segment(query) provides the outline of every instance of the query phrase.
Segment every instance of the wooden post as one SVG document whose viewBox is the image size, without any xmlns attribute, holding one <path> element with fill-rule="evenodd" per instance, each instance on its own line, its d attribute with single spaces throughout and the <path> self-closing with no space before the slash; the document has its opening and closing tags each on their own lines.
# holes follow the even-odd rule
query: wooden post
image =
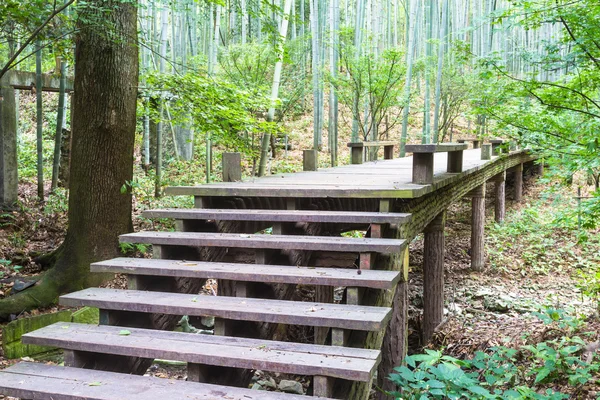
<svg viewBox="0 0 600 400">
<path fill-rule="evenodd" d="M 433 183 L 433 177 L 434 155 L 433 153 L 413 153 L 413 167 L 412 182 L 418 184 L 429 184 Z"/>
<path fill-rule="evenodd" d="M 447 212 L 443 211 L 434 218 L 427 226 L 424 231 L 424 235 L 423 272 L 424 276 L 423 297 L 424 306 L 422 331 L 423 343 L 427 343 L 432 337 L 436 327 L 443 321 L 444 295 L 444 259 L 445 247 L 444 230 Z"/>
<path fill-rule="evenodd" d="M 394 158 L 394 145 L 387 145 L 385 146 L 384 147 L 384 159 L 386 160 L 390 160 Z"/>
<path fill-rule="evenodd" d="M 485 209 L 485 184 L 483 184 L 471 191 L 472 203 L 472 222 L 471 245 L 471 266 L 474 270 L 479 271 L 483 269 L 485 261 L 484 244 Z"/>
<path fill-rule="evenodd" d="M 515 200 L 516 202 L 520 202 L 522 201 L 523 179 L 523 164 L 519 164 L 514 168 L 514 172 L 515 176 L 514 178 Z"/>
<path fill-rule="evenodd" d="M 351 164 L 362 164 L 363 162 L 363 152 L 364 148 L 361 143 L 360 147 L 358 145 L 350 147 L 351 151 Z"/>
<path fill-rule="evenodd" d="M 477 149 L 481 147 L 481 141 L 479 140 L 473 140 L 473 149 Z"/>
<path fill-rule="evenodd" d="M 458 173 L 462 172 L 463 166 L 463 150 L 459 151 L 448 152 L 447 165 L 447 173 Z"/>
<path fill-rule="evenodd" d="M 397 261 L 402 263 L 401 267 L 403 271 L 403 279 L 397 285 L 392 305 L 392 314 L 391 319 L 386 329 L 381 350 L 381 361 L 378 367 L 377 382 L 379 387 L 386 391 L 393 391 L 397 389 L 393 383 L 387 378 L 394 368 L 402 364 L 407 352 L 408 344 L 408 307 L 409 303 L 408 294 L 408 282 L 409 256 L 408 249 L 406 249 L 402 258 Z M 377 400 L 386 400 L 390 398 L 382 391 L 375 395 Z"/>
<path fill-rule="evenodd" d="M 490 144 L 483 144 L 481 148 L 481 159 L 484 160 L 491 160 L 492 150 L 492 145 Z"/>
<path fill-rule="evenodd" d="M 317 150 L 312 149 L 310 150 L 304 150 L 303 153 L 303 171 L 317 171 L 318 161 L 318 154 Z"/>
<path fill-rule="evenodd" d="M 495 183 L 495 221 L 498 223 L 503 223 L 505 218 L 505 182 L 506 172 L 504 171 L 492 179 Z"/>
<path fill-rule="evenodd" d="M 234 182 L 242 180 L 241 159 L 241 153 L 222 153 L 222 166 L 223 182 Z"/>
<path fill-rule="evenodd" d="M 543 159 L 539 159 L 537 162 L 537 173 L 541 176 L 543 175 L 544 171 L 544 161 Z"/>
</svg>

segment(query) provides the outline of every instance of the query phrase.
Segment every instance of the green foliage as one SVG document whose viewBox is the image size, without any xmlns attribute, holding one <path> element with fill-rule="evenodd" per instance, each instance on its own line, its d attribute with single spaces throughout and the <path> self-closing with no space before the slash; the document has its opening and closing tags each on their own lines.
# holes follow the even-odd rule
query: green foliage
<svg viewBox="0 0 600 400">
<path fill-rule="evenodd" d="M 503 224 L 494 224 L 489 227 L 486 242 L 486 248 L 489 255 L 491 265 L 496 269 L 504 272 L 517 271 L 522 275 L 533 274 L 546 274 L 552 271 L 558 271 L 574 268 L 585 270 L 592 267 L 600 261 L 600 238 L 596 235 L 592 235 L 584 242 L 578 240 L 581 236 L 577 230 L 576 203 L 565 188 L 552 185 L 550 189 L 541 193 L 541 198 L 507 215 L 506 219 Z M 566 215 L 573 217 L 568 219 L 560 216 Z"/>
<path fill-rule="evenodd" d="M 516 55 L 525 64 L 529 66 L 528 72 L 511 70 L 501 58 L 491 58 L 480 60 L 480 76 L 486 87 L 492 89 L 492 101 L 480 103 L 481 112 L 494 117 L 504 132 L 546 157 L 546 163 L 558 165 L 565 177 L 577 171 L 584 171 L 592 176 L 597 189 L 600 188 L 600 106 L 597 95 L 600 89 L 600 48 L 597 41 L 600 29 L 597 22 L 600 18 L 600 7 L 596 0 L 583 0 L 574 2 L 547 0 L 518 0 L 498 18 L 527 30 L 539 28 L 546 24 L 557 23 L 562 29 L 561 35 L 551 40 L 542 41 L 537 52 L 524 52 Z M 589 209 L 591 217 L 586 222 L 595 226 L 600 215 L 600 207 L 594 206 Z M 551 77 L 552 72 L 561 71 L 560 77 Z"/>
<path fill-rule="evenodd" d="M 500 346 L 490 348 L 488 352 L 476 352 L 472 359 L 462 360 L 445 355 L 441 351 L 427 350 L 422 354 L 407 356 L 404 365 L 396 368 L 390 379 L 403 390 L 391 394 L 398 399 L 547 399 L 567 399 L 569 395 L 543 387 L 555 384 L 567 384 L 574 389 L 593 381 L 597 381 L 600 368 L 597 356 L 589 363 L 582 360 L 580 356 L 586 344 L 582 339 L 576 336 L 572 337 L 566 335 L 558 339 L 542 342 L 532 345 L 526 345 L 516 349 Z M 543 308 L 541 313 L 534 313 L 548 324 L 554 324 L 572 334 L 581 326 L 582 321 L 569 315 L 565 311 L 551 308 Z"/>
<path fill-rule="evenodd" d="M 377 132 L 379 126 L 387 114 L 388 120 L 387 130 L 392 129 L 400 120 L 402 110 L 405 105 L 403 82 L 406 74 L 406 67 L 403 53 L 395 49 L 387 49 L 378 57 L 371 53 L 365 54 L 360 53 L 351 43 L 351 31 L 343 31 L 341 33 L 341 63 L 347 73 L 334 76 L 326 75 L 327 80 L 336 88 L 340 102 L 346 106 L 352 113 L 351 117 L 359 122 L 359 128 L 362 138 L 366 140 L 371 137 L 372 132 Z"/>
<path fill-rule="evenodd" d="M 276 124 L 265 121 L 263 116 L 269 105 L 270 101 L 266 96 L 246 90 L 240 88 L 235 84 L 219 77 L 211 77 L 200 71 L 194 71 L 183 75 L 170 75 L 152 74 L 147 77 L 147 83 L 152 89 L 155 97 L 162 97 L 170 107 L 172 122 L 177 125 L 191 124 L 197 133 L 208 133 L 214 141 L 222 145 L 226 148 L 252 154 L 257 151 L 252 146 L 251 135 L 267 132 L 276 132 L 278 128 Z M 159 101 L 155 101 L 152 108 L 154 118 L 158 118 L 158 107 Z"/>
</svg>

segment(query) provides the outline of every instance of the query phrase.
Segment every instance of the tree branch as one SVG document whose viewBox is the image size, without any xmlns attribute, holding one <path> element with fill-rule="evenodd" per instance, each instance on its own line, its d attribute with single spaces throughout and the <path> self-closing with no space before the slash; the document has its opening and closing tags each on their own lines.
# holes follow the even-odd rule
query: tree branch
<svg viewBox="0 0 600 400">
<path fill-rule="evenodd" d="M 0 71 L 0 80 L 12 66 L 13 63 L 24 50 L 37 36 L 42 30 L 45 27 L 50 23 L 53 18 L 71 5 L 76 0 L 69 0 L 59 8 L 54 10 L 42 24 L 37 28 L 33 32 L 29 37 L 20 47 L 15 53 L 8 61 Z"/>
</svg>

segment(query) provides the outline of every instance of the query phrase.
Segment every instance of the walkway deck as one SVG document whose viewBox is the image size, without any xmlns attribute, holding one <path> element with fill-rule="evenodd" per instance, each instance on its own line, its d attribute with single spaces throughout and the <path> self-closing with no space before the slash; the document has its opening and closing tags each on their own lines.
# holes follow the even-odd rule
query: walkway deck
<svg viewBox="0 0 600 400">
<path fill-rule="evenodd" d="M 313 172 L 285 173 L 230 183 L 217 183 L 199 186 L 168 187 L 166 191 L 168 195 L 221 196 L 238 196 L 320 198 L 330 197 L 343 198 L 416 198 L 439 189 L 453 181 L 475 172 L 499 158 L 494 156 L 491 160 L 481 160 L 481 149 L 464 150 L 463 173 L 446 173 L 448 153 L 436 153 L 434 157 L 434 172 L 435 176 L 433 185 L 422 185 L 412 184 L 412 157 L 384 160 L 355 165 L 350 165 L 323 169 Z M 509 154 L 517 154 L 523 151 L 516 151 Z"/>
</svg>

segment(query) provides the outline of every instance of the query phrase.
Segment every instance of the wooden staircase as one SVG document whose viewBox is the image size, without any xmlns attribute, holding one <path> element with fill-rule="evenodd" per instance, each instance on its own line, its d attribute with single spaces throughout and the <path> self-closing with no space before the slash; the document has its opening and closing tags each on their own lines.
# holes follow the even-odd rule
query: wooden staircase
<svg viewBox="0 0 600 400">
<path fill-rule="evenodd" d="M 295 399 L 301 396 L 282 393 L 249 390 L 220 384 L 216 371 L 223 368 L 267 371 L 311 377 L 312 396 L 332 398 L 338 380 L 371 383 L 381 357 L 379 349 L 348 348 L 348 339 L 354 331 L 373 332 L 384 331 L 391 316 L 391 308 L 361 305 L 363 290 L 394 290 L 401 278 L 401 272 L 378 270 L 377 256 L 402 253 L 406 247 L 406 241 L 380 237 L 384 225 L 398 226 L 411 220 L 409 214 L 365 212 L 275 210 L 167 209 L 144 212 L 147 218 L 175 218 L 180 232 L 140 232 L 121 236 L 121 242 L 153 245 L 154 259 L 118 258 L 92 264 L 91 271 L 128 274 L 128 290 L 92 288 L 62 296 L 59 303 L 70 307 L 89 306 L 101 309 L 100 326 L 66 323 L 58 323 L 23 336 L 24 343 L 58 347 L 65 350 L 65 367 L 21 363 L 0 372 L 0 393 L 25 399 L 146 399 L 162 397 L 174 399 Z M 94 370 L 96 361 L 106 355 L 183 361 L 188 365 L 188 382 L 144 377 Z M 231 336 L 231 324 L 265 323 L 314 327 L 315 343 L 295 343 Z M 136 327 L 136 315 L 159 314 L 215 317 L 215 335 L 162 331 Z M 214 279 L 233 284 L 234 296 L 175 293 L 160 282 L 171 278 Z M 356 260 L 351 268 L 282 264 L 289 252 L 328 252 Z M 316 302 L 267 299 L 255 284 L 315 285 Z M 367 228 L 370 236 L 365 238 L 299 235 L 293 229 L 299 224 L 323 224 Z M 188 256 L 199 249 L 218 249 L 226 253 L 236 251 L 254 252 L 254 263 L 190 261 Z M 249 223 L 272 227 L 273 234 L 249 234 L 242 232 L 186 231 L 194 229 L 203 230 L 222 221 Z M 344 287 L 343 303 L 334 303 L 333 287 Z M 244 330 L 236 329 L 237 335 L 244 335 Z"/>
</svg>

